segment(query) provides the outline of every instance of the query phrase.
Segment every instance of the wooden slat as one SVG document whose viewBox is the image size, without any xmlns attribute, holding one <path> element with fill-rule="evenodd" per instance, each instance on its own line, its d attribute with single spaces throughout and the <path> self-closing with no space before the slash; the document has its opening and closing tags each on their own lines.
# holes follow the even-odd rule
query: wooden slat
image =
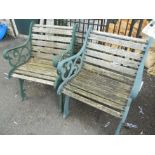
<svg viewBox="0 0 155 155">
<path fill-rule="evenodd" d="M 96 86 L 97 87 L 95 87 L 90 84 L 84 83 L 78 80 L 74 79 L 68 83 L 72 85 L 73 85 L 88 92 L 92 93 L 96 95 L 109 100 L 117 103 L 123 105 L 121 104 L 125 105 L 124 104 L 127 100 L 128 97 L 126 96 L 125 98 L 124 94 L 122 97 L 119 93 L 119 92 L 114 91 L 116 92 L 112 93 L 111 91 L 111 93 L 104 89 L 101 90 L 100 88 Z"/>
<path fill-rule="evenodd" d="M 123 74 L 126 74 L 131 76 L 135 76 L 135 75 L 137 71 L 138 70 L 136 70 L 129 68 L 118 65 L 114 63 L 110 63 L 103 60 L 96 59 L 88 56 L 85 56 L 85 60 L 84 61 L 91 64 L 97 65 L 101 67 L 104 67 L 111 70 L 117 71 Z"/>
<path fill-rule="evenodd" d="M 42 68 L 46 68 L 51 70 L 55 70 L 57 69 L 52 66 L 52 61 L 51 64 L 41 63 L 36 63 L 31 61 L 31 62 L 28 63 L 29 66 L 32 66 L 30 65 L 34 66 L 38 66 Z"/>
<path fill-rule="evenodd" d="M 94 30 L 93 29 L 92 34 L 101 35 L 102 36 L 111 37 L 117 39 L 123 39 L 123 40 L 136 42 L 143 43 L 143 44 L 147 43 L 147 40 L 145 39 L 130 37 L 122 35 L 116 35 L 118 34 L 103 32 Z"/>
<path fill-rule="evenodd" d="M 22 75 L 29 76 L 29 77 L 33 77 L 37 78 L 51 81 L 55 81 L 56 77 L 53 77 L 45 75 L 32 72 L 28 71 L 25 71 L 17 69 L 16 71 L 15 69 L 15 73 Z"/>
<path fill-rule="evenodd" d="M 45 80 L 32 77 L 24 76 L 26 75 L 21 75 L 14 73 L 13 72 L 12 77 L 14 77 L 27 80 L 36 82 L 41 83 L 48 85 L 52 85 L 53 87 L 54 83 L 55 82 L 51 81 Z"/>
<path fill-rule="evenodd" d="M 127 90 L 122 88 L 122 89 L 118 86 L 120 85 L 115 85 L 111 83 L 111 85 L 107 83 L 110 81 L 102 81 L 104 82 L 98 81 L 94 81 L 99 79 L 97 79 L 97 78 L 93 80 L 87 80 L 84 78 L 80 76 L 79 76 L 72 81 L 75 81 L 81 83 L 86 83 L 83 85 L 91 85 L 91 88 L 93 88 L 93 87 L 98 89 L 99 90 L 103 91 L 104 92 L 111 93 L 109 94 L 114 94 L 119 97 L 127 99 L 125 98 L 127 98 L 129 94 L 129 90 L 128 92 Z"/>
<path fill-rule="evenodd" d="M 37 34 L 32 34 L 32 39 L 42 40 L 51 41 L 63 42 L 68 43 L 72 40 L 71 39 L 70 37 L 66 37 L 54 36 L 45 35 Z"/>
<path fill-rule="evenodd" d="M 129 66 L 134 68 L 138 68 L 139 62 L 138 62 L 131 60 L 120 57 L 119 57 L 112 55 L 111 55 L 104 53 L 93 50 L 91 50 L 87 49 L 86 51 L 86 55 L 96 58 L 102 59 L 107 61 L 114 62 L 115 62 L 121 65 L 121 64 L 125 66 Z"/>
<path fill-rule="evenodd" d="M 107 53 L 120 56 L 133 59 L 137 60 L 141 60 L 141 59 L 143 56 L 143 54 L 142 54 L 131 52 L 125 50 L 114 48 L 110 48 L 112 47 L 96 44 L 94 44 L 89 42 L 87 47 L 90 48 L 101 51 Z"/>
<path fill-rule="evenodd" d="M 104 76 L 101 75 L 97 73 L 93 72 L 83 69 L 82 69 L 78 75 L 78 76 L 75 77 L 75 79 L 78 79 L 83 81 L 84 80 L 87 84 L 87 81 L 91 81 L 91 83 L 95 83 L 102 88 L 103 87 L 109 87 L 113 90 L 112 86 L 113 87 L 115 87 L 115 89 L 122 93 L 122 92 L 124 93 L 128 92 L 128 94 L 131 89 L 131 86 L 125 83 L 121 82 L 117 80 L 115 80 L 111 78 Z"/>
<path fill-rule="evenodd" d="M 50 76 L 55 76 L 53 77 L 57 76 L 56 70 L 51 69 L 47 68 L 44 68 L 42 67 L 29 64 L 30 65 L 23 65 L 17 68 L 20 70 L 27 71 L 28 71 L 36 73 Z"/>
<path fill-rule="evenodd" d="M 70 43 L 65 44 L 67 43 L 60 43 L 56 42 L 44 41 L 36 40 L 32 40 L 32 45 L 41 46 L 50 47 L 54 48 L 67 49 L 67 47 L 69 44 Z"/>
<path fill-rule="evenodd" d="M 38 58 L 34 58 L 34 57 L 30 59 L 28 63 L 29 63 L 33 62 L 31 63 L 41 64 L 39 63 L 49 65 L 55 69 L 55 68 L 52 63 L 51 60 L 47 60 Z"/>
<path fill-rule="evenodd" d="M 130 85 L 132 85 L 134 80 L 134 78 L 132 78 L 119 74 L 116 73 L 102 68 L 97 67 L 92 65 L 86 64 L 84 64 L 83 68 L 90 71 L 97 73 L 95 74 L 100 74 L 104 76 L 106 76 L 119 81 L 126 83 Z"/>
<path fill-rule="evenodd" d="M 52 54 L 48 54 L 47 52 L 47 54 L 38 52 L 33 52 L 32 50 L 32 56 L 37 57 L 35 58 L 40 58 L 50 60 L 52 61 L 53 59 L 53 55 Z"/>
<path fill-rule="evenodd" d="M 119 117 L 121 117 L 121 113 L 111 109 L 95 102 L 86 98 L 76 94 L 65 89 L 63 91 L 64 95 L 65 94 L 80 101 L 85 103 L 91 106 L 103 111 L 107 113 L 109 113 L 114 116 L 117 117 L 121 118 Z"/>
<path fill-rule="evenodd" d="M 91 93 L 85 91 L 74 86 L 68 84 L 68 85 L 65 86 L 65 88 L 72 92 L 74 92 L 81 95 L 93 100 L 94 100 L 101 103 L 102 104 L 104 104 L 117 109 L 122 110 L 123 110 L 123 106 L 120 105 L 116 103 L 105 99 Z"/>
<path fill-rule="evenodd" d="M 51 25 L 44 25 L 38 24 L 34 24 L 34 27 L 43 27 L 47 28 L 45 27 L 52 28 L 61 29 L 72 30 L 74 28 L 71 26 L 65 26 Z"/>
<path fill-rule="evenodd" d="M 35 32 L 36 33 L 37 32 L 42 33 L 55 34 L 63 35 L 67 35 L 71 37 L 72 35 L 72 30 L 67 30 L 61 29 L 51 28 L 37 27 L 33 27 L 32 30 L 33 34 Z"/>
<path fill-rule="evenodd" d="M 59 49 L 55 49 L 46 47 L 32 46 L 32 50 L 37 52 L 41 52 L 49 54 L 54 54 L 58 55 L 64 51 L 65 50 Z"/>
<path fill-rule="evenodd" d="M 136 43 L 131 41 L 127 41 L 118 39 L 110 38 L 111 37 L 102 36 L 91 34 L 90 35 L 89 39 L 96 40 L 94 41 L 99 41 L 108 43 L 118 45 L 125 47 L 132 48 L 133 49 L 144 50 L 144 46 L 145 47 L 147 46 L 144 44 Z"/>
</svg>

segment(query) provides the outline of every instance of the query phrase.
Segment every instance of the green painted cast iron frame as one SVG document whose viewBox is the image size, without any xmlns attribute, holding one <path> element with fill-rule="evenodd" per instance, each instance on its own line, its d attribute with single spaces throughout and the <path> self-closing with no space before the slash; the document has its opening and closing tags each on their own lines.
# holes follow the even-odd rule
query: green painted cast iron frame
<svg viewBox="0 0 155 155">
<path fill-rule="evenodd" d="M 68 45 L 66 50 L 62 52 L 60 52 L 62 53 L 54 57 L 52 61 L 53 61 L 54 68 L 55 67 L 57 67 L 58 63 L 64 59 L 70 57 L 75 54 L 75 48 L 76 38 L 76 34 L 78 26 L 78 24 L 74 24 L 72 34 L 72 38 L 70 44 Z M 58 77 L 60 76 L 57 76 L 57 77 L 54 84 L 54 88 L 57 89 L 62 80 Z"/>
<path fill-rule="evenodd" d="M 20 66 L 28 62 L 32 55 L 32 28 L 34 24 L 34 22 L 31 22 L 29 30 L 29 36 L 27 40 L 22 44 L 14 48 L 6 49 L 3 52 L 3 58 L 7 60 L 8 60 L 9 64 L 11 68 L 9 71 L 8 75 L 8 79 L 10 79 L 13 72 Z M 59 61 L 63 60 L 63 59 L 73 55 L 74 53 L 74 48 L 76 40 L 76 33 L 78 25 L 79 24 L 75 24 L 73 27 L 72 36 L 70 44 L 68 45 L 66 50 L 62 52 L 60 52 L 61 54 L 55 57 L 54 60 L 52 60 L 54 66 L 56 67 Z M 19 79 L 20 91 L 21 96 L 23 101 L 26 95 L 25 93 L 25 89 L 23 87 L 24 81 L 23 79 Z M 60 82 L 58 78 L 57 78 L 54 85 L 57 88 Z M 24 53 L 24 50 L 26 50 L 26 53 Z"/>
<path fill-rule="evenodd" d="M 76 54 L 63 60 L 58 63 L 57 69 L 58 77 L 61 82 L 61 83 L 57 89 L 58 96 L 59 95 L 60 95 L 64 85 L 70 80 L 76 76 L 80 71 L 82 67 L 84 58 L 84 55 L 87 43 L 88 38 L 90 33 L 92 29 L 92 27 L 89 27 L 88 31 L 85 37 L 85 41 L 80 51 Z"/>
<path fill-rule="evenodd" d="M 132 102 L 137 96 L 141 88 L 142 78 L 143 78 L 144 66 L 145 61 L 147 57 L 149 48 L 152 46 L 154 40 L 152 39 L 154 38 L 149 38 L 147 44 L 147 45 L 144 51 L 144 55 L 141 61 L 140 65 L 136 74 L 136 79 L 135 77 L 134 83 L 129 96 L 127 104 L 123 113 L 122 114 L 122 118 L 116 130 L 115 129 L 115 134 L 117 135 L 119 134 L 122 127 L 126 120 L 130 107 Z"/>
<path fill-rule="evenodd" d="M 62 81 L 57 90 L 57 94 L 60 95 L 62 94 L 62 91 L 65 84 L 67 84 L 67 82 L 76 76 L 80 71 L 83 64 L 84 54 L 85 56 L 85 51 L 89 35 L 92 29 L 93 28 L 89 28 L 88 32 L 87 32 L 83 46 L 79 52 L 75 55 L 66 59 L 65 59 L 58 64 L 57 70 L 59 77 L 61 80 Z M 123 113 L 122 114 L 121 120 L 118 126 L 115 131 L 115 134 L 119 134 L 122 127 L 125 122 L 126 119 L 129 111 L 129 109 L 133 99 L 137 96 L 141 86 L 143 76 L 144 66 L 145 61 L 148 53 L 148 51 L 151 46 L 153 42 L 153 40 L 154 39 L 150 38 L 147 43 L 147 45 L 145 49 L 144 50 L 144 55 L 141 61 L 140 65 L 136 74 L 136 77 L 128 99 L 127 104 Z M 68 106 L 69 99 L 68 97 L 64 98 L 63 96 L 63 102 L 61 102 L 61 105 L 63 109 L 64 115 L 65 118 L 69 112 L 69 104 Z M 77 63 L 77 60 L 80 60 L 80 63 Z"/>
<path fill-rule="evenodd" d="M 8 79 L 10 79 L 12 74 L 16 68 L 26 63 L 31 57 L 31 51 L 32 53 L 31 49 L 32 45 L 31 41 L 32 33 L 32 27 L 34 23 L 32 22 L 30 25 L 29 32 L 29 36 L 27 40 L 22 44 L 14 48 L 4 50 L 3 53 L 3 58 L 7 59 L 11 68 L 9 71 L 8 75 Z M 27 52 L 28 53 L 23 53 L 23 52 L 26 48 Z M 13 62 L 14 61 L 16 62 Z"/>
<path fill-rule="evenodd" d="M 74 54 L 76 53 L 74 52 L 75 50 L 74 51 L 76 39 L 76 34 L 78 26 L 78 24 L 74 24 L 72 34 L 72 38 L 70 44 L 68 45 L 66 50 L 62 52 L 60 52 L 62 53 L 58 55 L 53 58 L 53 64 L 56 68 L 58 63 L 59 62 L 64 59 L 73 55 Z"/>
</svg>

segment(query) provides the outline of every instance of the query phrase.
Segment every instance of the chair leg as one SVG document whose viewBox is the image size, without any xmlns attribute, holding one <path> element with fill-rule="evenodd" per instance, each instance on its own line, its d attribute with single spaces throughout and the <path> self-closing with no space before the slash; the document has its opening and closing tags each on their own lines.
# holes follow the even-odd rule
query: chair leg
<svg viewBox="0 0 155 155">
<path fill-rule="evenodd" d="M 63 103 L 64 99 L 64 95 L 62 93 L 59 97 L 59 108 L 58 106 L 60 113 L 63 113 L 63 107 L 64 107 Z"/>
<path fill-rule="evenodd" d="M 115 135 L 119 135 L 122 127 L 125 122 L 125 120 L 124 122 L 122 118 L 115 132 Z"/>
<path fill-rule="evenodd" d="M 66 118 L 68 116 L 69 112 L 69 103 L 70 97 L 66 95 L 64 97 L 64 103 L 63 107 L 64 105 L 63 112 L 63 118 Z"/>
<path fill-rule="evenodd" d="M 120 131 L 126 120 L 129 110 L 132 100 L 132 98 L 129 98 L 126 106 L 125 109 L 124 114 L 123 112 L 122 118 L 116 130 L 115 131 L 115 135 L 119 135 L 120 133 Z"/>
<path fill-rule="evenodd" d="M 24 86 L 23 88 L 24 80 L 23 79 L 19 79 L 20 93 L 22 100 L 23 101 L 24 100 L 26 96 Z"/>
</svg>

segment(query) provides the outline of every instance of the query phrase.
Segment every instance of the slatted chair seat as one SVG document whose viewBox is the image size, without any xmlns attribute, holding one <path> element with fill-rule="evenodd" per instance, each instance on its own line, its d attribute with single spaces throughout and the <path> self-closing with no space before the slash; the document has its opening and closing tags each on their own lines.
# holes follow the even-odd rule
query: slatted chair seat
<svg viewBox="0 0 155 155">
<path fill-rule="evenodd" d="M 38 82 L 43 84 L 47 84 L 53 86 L 55 82 L 56 77 L 57 75 L 56 68 L 53 66 L 51 61 L 47 61 L 47 60 L 31 58 L 27 63 L 20 66 L 16 69 L 12 75 L 12 77 L 14 77 L 31 81 Z"/>
<path fill-rule="evenodd" d="M 141 39 L 102 32 L 92 30 L 89 27 L 84 44 L 80 51 L 75 55 L 60 62 L 57 67 L 60 78 L 62 82 L 56 92 L 61 95 L 60 105 L 62 105 L 62 109 L 65 117 L 67 117 L 69 110 L 69 98 L 71 97 L 116 117 L 121 118 L 120 124 L 117 126 L 116 134 L 118 134 L 127 116 L 131 102 L 137 95 L 140 90 L 141 86 L 144 66 L 145 61 L 149 47 L 151 46 L 152 40 L 148 41 L 145 39 Z"/>
<path fill-rule="evenodd" d="M 66 85 L 64 86 L 63 93 L 69 96 L 86 103 L 90 105 L 113 115 L 117 117 L 120 117 L 124 108 L 126 105 L 129 95 L 131 88 L 131 86 L 125 83 L 119 82 L 111 78 L 104 76 L 97 74 L 99 73 L 89 71 L 84 69 L 82 69 L 80 73 Z"/>
<path fill-rule="evenodd" d="M 14 77 L 19 79 L 21 96 L 23 100 L 25 96 L 23 85 L 24 80 L 27 80 L 36 82 L 53 86 L 56 86 L 55 83 L 57 75 L 57 72 L 55 67 L 60 60 L 64 59 L 64 58 L 72 55 L 74 50 L 75 40 L 77 25 L 72 26 L 74 27 L 64 26 L 46 25 L 34 24 L 32 23 L 30 27 L 29 37 L 27 41 L 23 44 L 17 47 L 10 49 L 6 49 L 3 53 L 4 58 L 8 61 L 11 67 L 10 72 L 9 70 L 8 78 Z M 56 84 L 59 85 L 58 81 Z"/>
</svg>

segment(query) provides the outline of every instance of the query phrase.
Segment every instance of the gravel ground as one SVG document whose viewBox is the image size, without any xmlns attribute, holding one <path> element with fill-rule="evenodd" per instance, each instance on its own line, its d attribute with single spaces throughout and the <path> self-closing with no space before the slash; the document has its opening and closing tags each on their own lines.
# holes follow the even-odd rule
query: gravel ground
<svg viewBox="0 0 155 155">
<path fill-rule="evenodd" d="M 66 134 L 77 135 L 101 135 L 114 134 L 115 129 L 119 121 L 118 119 L 111 116 L 103 112 L 102 112 L 73 99 L 71 101 L 71 111 L 69 116 L 67 119 L 63 119 L 61 114 L 59 113 L 57 105 L 58 101 L 58 97 L 55 92 L 53 88 L 49 86 L 27 81 L 25 82 L 25 86 L 28 99 L 22 102 L 18 90 L 19 92 L 18 86 L 19 87 L 17 79 L 12 78 L 11 80 L 7 80 L 4 74 L 8 71 L 9 67 L 7 63 L 2 57 L 2 50 L 9 47 L 13 47 L 24 40 L 23 38 L 11 39 L 13 38 L 7 38 L 0 43 L 0 134 L 3 135 L 50 135 L 48 134 L 57 135 L 62 135 Z M 155 134 L 155 77 L 148 76 L 145 71 L 144 76 L 144 84 L 141 91 L 139 95 L 133 103 L 130 109 L 128 117 L 126 122 L 131 123 L 138 126 L 134 128 L 128 129 L 123 127 L 120 134 L 127 135 L 125 134 L 132 135 L 143 134 L 150 135 Z M 143 112 L 140 112 L 140 108 L 142 108 Z"/>
</svg>

